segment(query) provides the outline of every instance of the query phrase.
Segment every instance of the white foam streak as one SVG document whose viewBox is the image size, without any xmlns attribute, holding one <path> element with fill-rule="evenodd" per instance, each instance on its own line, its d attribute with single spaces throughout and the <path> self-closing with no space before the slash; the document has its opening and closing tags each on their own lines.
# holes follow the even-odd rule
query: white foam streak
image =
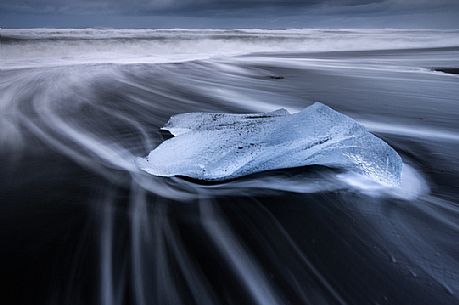
<svg viewBox="0 0 459 305">
<path fill-rule="evenodd" d="M 275 291 L 272 287 L 260 268 L 247 251 L 238 240 L 231 232 L 229 228 L 225 223 L 222 217 L 219 217 L 213 206 L 212 202 L 207 202 L 201 199 L 200 206 L 202 221 L 208 234 L 217 247 L 232 266 L 242 280 L 252 296 L 256 304 L 261 305 L 269 305 L 284 304 L 275 293 Z"/>
<path fill-rule="evenodd" d="M 413 137 L 425 138 L 429 138 L 436 139 L 444 141 L 459 141 L 459 133 L 451 131 L 432 128 L 427 128 L 417 125 L 415 126 L 386 123 L 362 120 L 358 120 L 360 123 L 372 131 L 390 134 Z"/>
<path fill-rule="evenodd" d="M 391 197 L 409 200 L 417 199 L 419 196 L 427 194 L 430 190 L 424 178 L 421 174 L 412 167 L 405 163 L 403 167 L 400 186 L 392 187 L 386 186 L 376 183 L 365 177 L 360 175 L 356 175 L 352 173 L 348 173 L 337 175 L 338 179 L 344 182 L 349 186 L 350 190 L 354 190 L 372 197 Z"/>
<path fill-rule="evenodd" d="M 108 196 L 103 203 L 103 210 L 102 223 L 100 231 L 100 258 L 101 262 L 100 267 L 100 272 L 101 276 L 100 281 L 101 305 L 110 305 L 119 304 L 115 300 L 115 296 L 113 284 L 114 279 L 112 266 L 113 260 L 112 256 L 113 236 L 113 217 L 112 204 L 113 204 L 111 196 Z"/>
</svg>

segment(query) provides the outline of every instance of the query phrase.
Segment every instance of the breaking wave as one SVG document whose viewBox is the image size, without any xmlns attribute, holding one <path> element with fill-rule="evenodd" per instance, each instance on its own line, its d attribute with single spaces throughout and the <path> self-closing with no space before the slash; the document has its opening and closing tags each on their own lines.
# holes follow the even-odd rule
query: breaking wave
<svg viewBox="0 0 459 305">
<path fill-rule="evenodd" d="M 440 47 L 449 47 L 459 45 L 458 31 L 414 30 L 305 30 L 298 29 L 284 30 L 112 30 L 90 29 L 44 29 L 24 30 L 0 29 L 0 39 L 2 51 L 2 67 L 36 67 L 88 63 L 159 63 L 178 62 L 219 57 L 240 55 L 257 52 L 307 52 L 330 51 L 373 50 Z"/>
</svg>

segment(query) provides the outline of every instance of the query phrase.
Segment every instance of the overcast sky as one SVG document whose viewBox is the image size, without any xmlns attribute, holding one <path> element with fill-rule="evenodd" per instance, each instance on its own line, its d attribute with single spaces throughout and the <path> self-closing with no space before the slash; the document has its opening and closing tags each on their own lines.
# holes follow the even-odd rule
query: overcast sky
<svg viewBox="0 0 459 305">
<path fill-rule="evenodd" d="M 71 27 L 75 28 L 88 27 L 137 28 L 355 28 L 459 28 L 459 0 L 291 0 L 284 1 L 276 0 L 106 0 L 0 0 L 0 27 L 9 28 L 52 27 Z"/>
</svg>

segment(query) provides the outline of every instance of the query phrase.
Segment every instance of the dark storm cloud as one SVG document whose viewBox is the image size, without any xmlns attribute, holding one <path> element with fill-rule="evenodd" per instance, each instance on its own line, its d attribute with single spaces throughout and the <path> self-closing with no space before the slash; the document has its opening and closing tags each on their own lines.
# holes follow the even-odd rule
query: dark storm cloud
<svg viewBox="0 0 459 305">
<path fill-rule="evenodd" d="M 67 21 L 72 20 L 78 26 L 141 26 L 139 20 L 144 20 L 145 26 L 160 26 L 164 18 L 196 18 L 196 24 L 207 18 L 210 27 L 223 27 L 232 26 L 230 20 L 237 24 L 241 23 L 250 25 L 247 19 L 259 20 L 253 23 L 253 27 L 279 23 L 274 26 L 282 26 L 278 19 L 291 16 L 292 20 L 282 20 L 286 25 L 301 26 L 311 26 L 311 22 L 317 22 L 319 26 L 340 26 L 340 24 L 354 26 L 354 20 L 360 20 L 361 25 L 369 21 L 358 19 L 363 17 L 374 18 L 369 23 L 377 21 L 378 26 L 386 26 L 383 19 L 387 17 L 387 27 L 395 27 L 400 23 L 409 23 L 413 20 L 413 28 L 425 24 L 430 26 L 437 21 L 447 26 L 450 22 L 453 26 L 458 24 L 459 14 L 459 0 L 300 0 L 237 0 L 233 1 L 225 0 L 76 0 L 72 1 L 64 0 L 0 0 L 0 26 L 6 26 L 10 23 L 34 26 L 32 20 L 50 20 L 45 25 L 52 26 L 56 20 Z M 123 24 L 117 24 L 113 19 L 123 20 Z M 327 18 L 328 23 L 323 23 L 322 18 Z M 235 18 L 245 18 L 236 23 Z M 155 18 L 148 23 L 147 17 Z M 393 18 L 397 15 L 404 19 Z M 176 27 L 184 26 L 179 22 Z"/>
<path fill-rule="evenodd" d="M 403 6 L 407 4 L 411 8 L 420 5 L 431 6 L 433 2 L 436 6 L 458 2 L 454 0 L 442 0 L 438 1 L 400 0 L 289 0 L 285 1 L 273 0 L 237 0 L 233 1 L 227 0 L 77 0 L 73 1 L 59 0 L 0 0 L 0 7 L 3 12 L 30 13 L 74 13 L 78 14 L 109 13 L 130 14 L 134 13 L 151 14 L 166 13 L 171 15 L 176 14 L 200 15 L 204 13 L 219 12 L 230 14 L 244 13 L 248 11 L 255 14 L 259 11 L 263 11 L 271 9 L 277 9 L 294 12 L 298 10 L 321 7 L 340 8 L 370 7 L 375 5 L 384 3 L 390 6 Z"/>
</svg>

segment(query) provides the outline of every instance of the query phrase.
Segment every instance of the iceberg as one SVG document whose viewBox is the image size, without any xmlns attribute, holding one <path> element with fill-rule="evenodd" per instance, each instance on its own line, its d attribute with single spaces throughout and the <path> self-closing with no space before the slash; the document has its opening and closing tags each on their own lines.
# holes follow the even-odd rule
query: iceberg
<svg viewBox="0 0 459 305">
<path fill-rule="evenodd" d="M 186 176 L 200 180 L 219 181 L 240 177 L 263 171 L 297 167 L 308 165 L 321 165 L 345 170 L 360 174 L 388 186 L 399 186 L 403 164 L 398 153 L 385 142 L 369 132 L 360 124 L 346 115 L 340 113 L 321 103 L 316 102 L 300 112 L 291 114 L 286 109 L 280 109 L 273 112 L 252 114 L 196 113 L 185 113 L 172 116 L 163 128 L 175 136 L 163 142 L 144 158 L 138 158 L 136 162 L 139 168 L 154 176 Z"/>
</svg>

